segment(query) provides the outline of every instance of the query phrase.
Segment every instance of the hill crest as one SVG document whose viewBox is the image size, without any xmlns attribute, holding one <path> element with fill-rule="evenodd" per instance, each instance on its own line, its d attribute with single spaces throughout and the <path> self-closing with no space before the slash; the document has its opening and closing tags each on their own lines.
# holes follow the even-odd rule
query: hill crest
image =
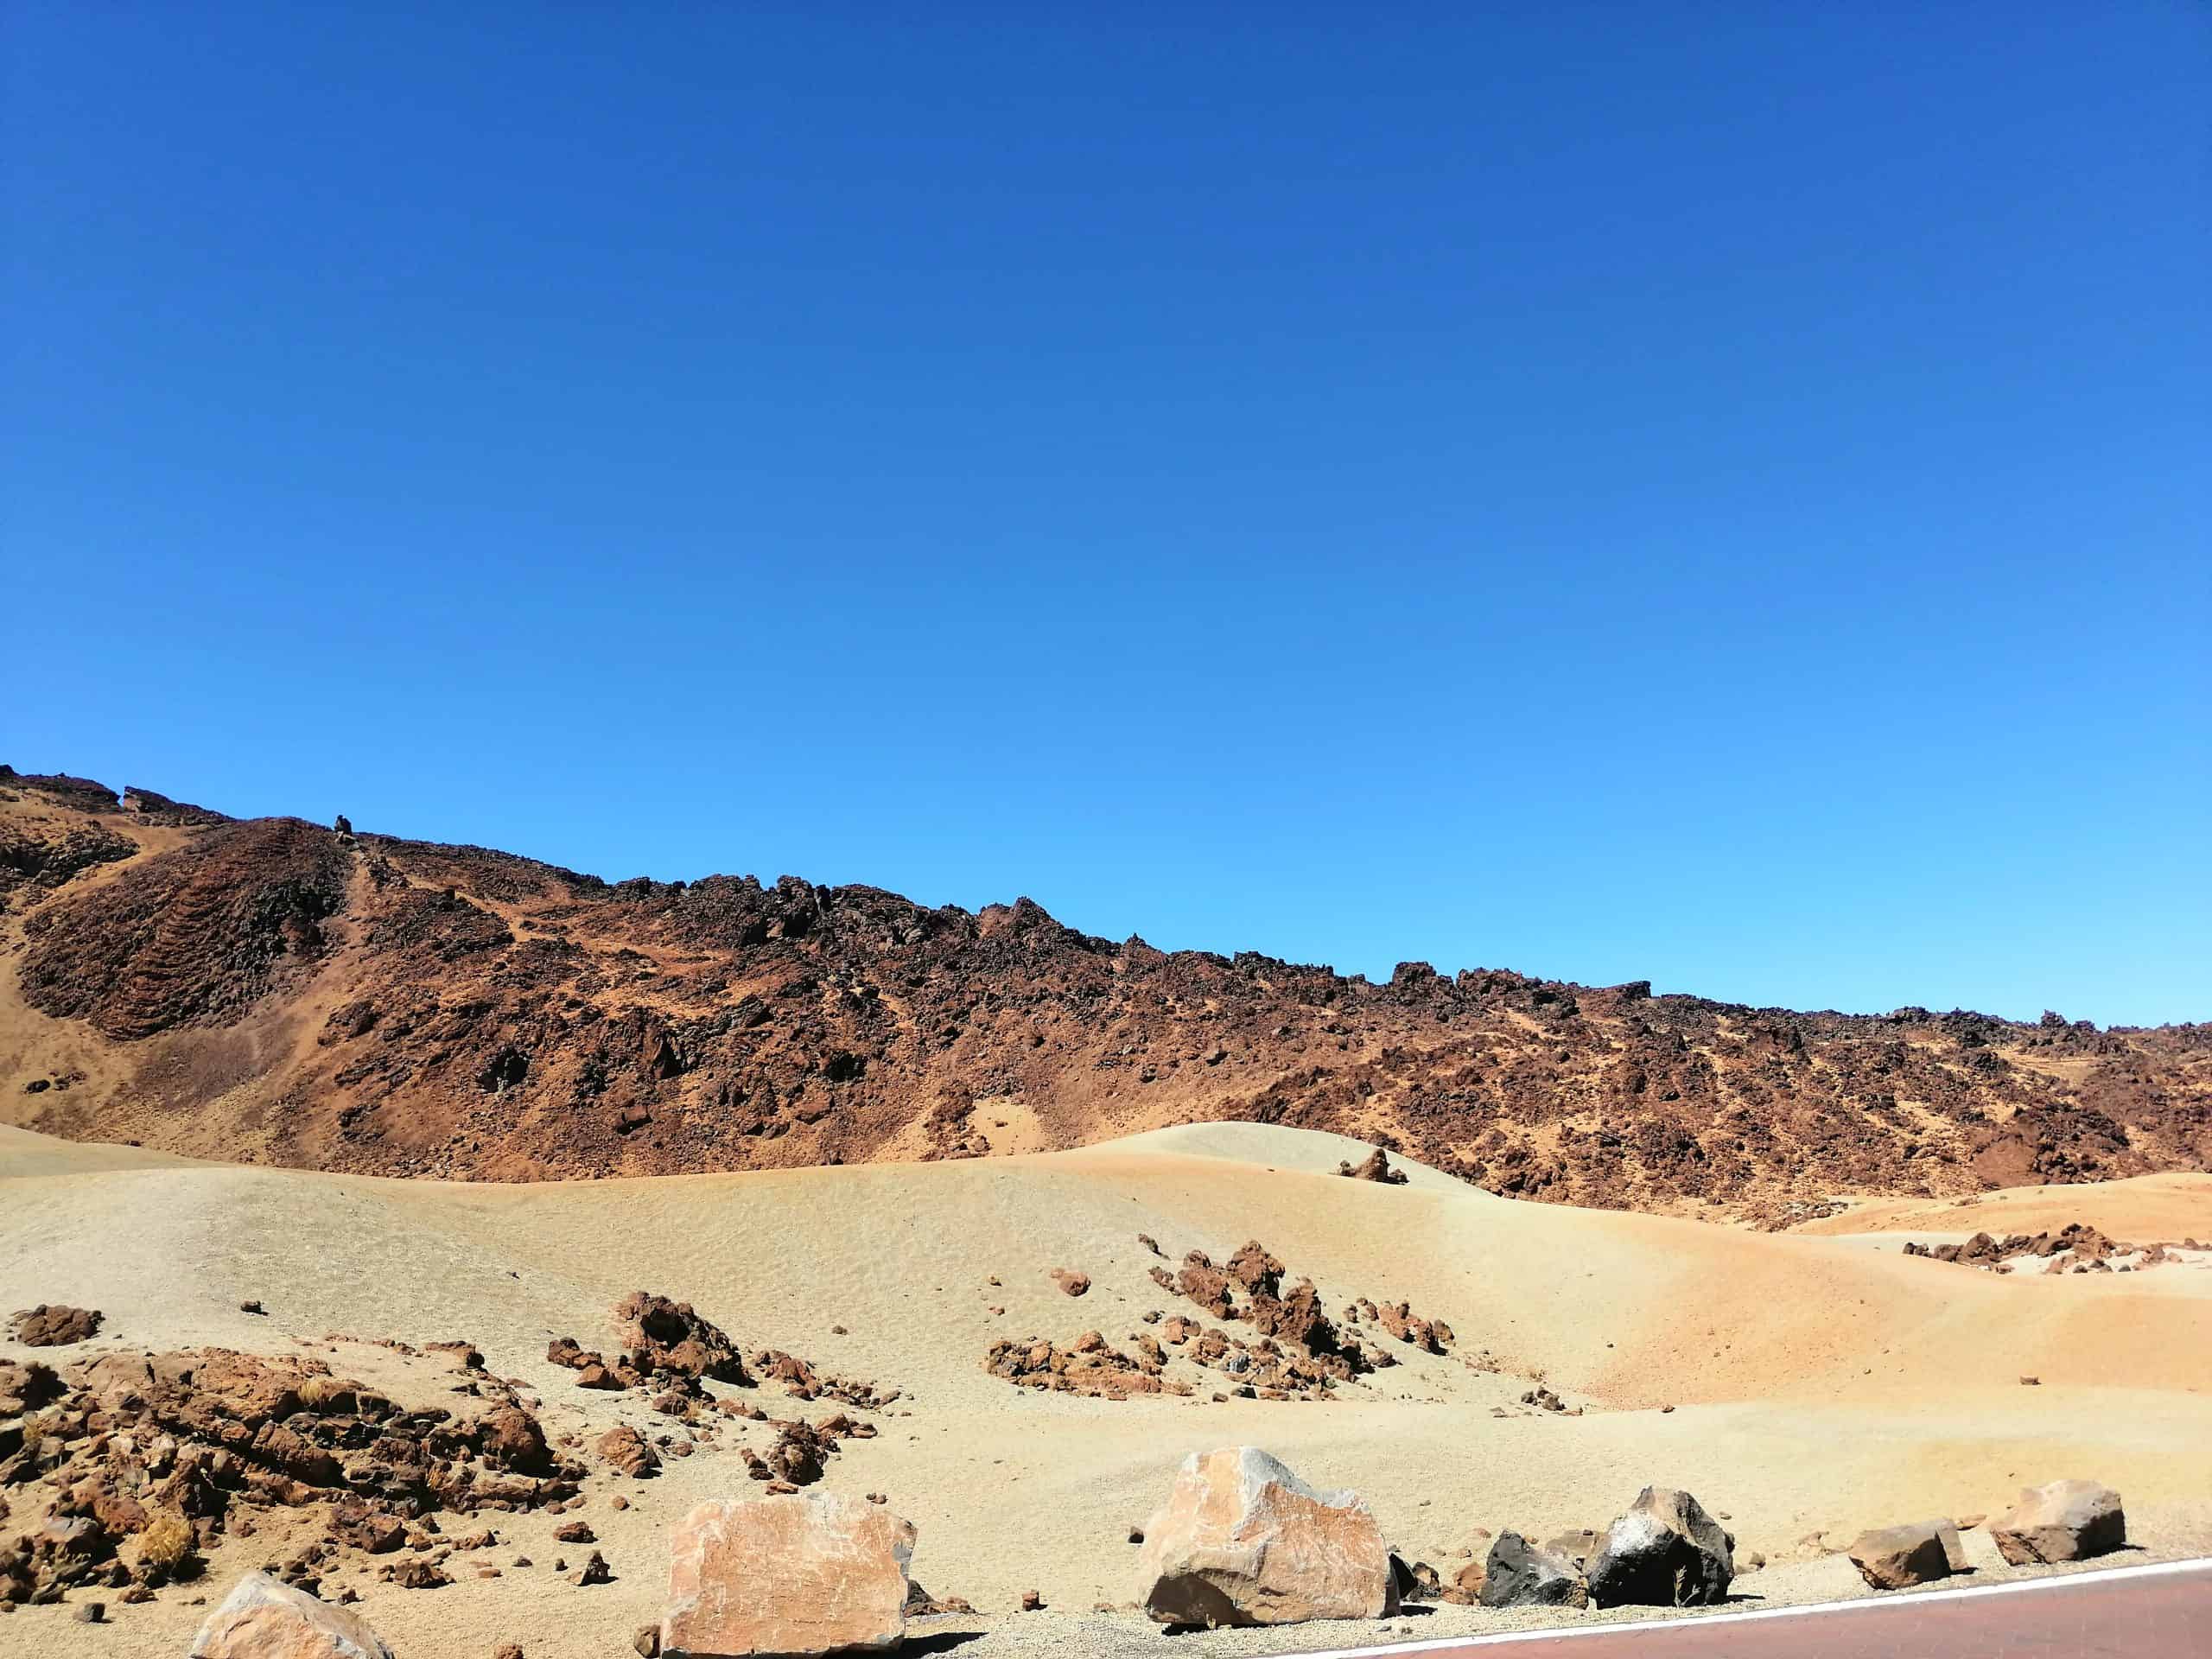
<svg viewBox="0 0 2212 1659">
<path fill-rule="evenodd" d="M 1408 962 L 1384 983 L 1248 953 L 1169 952 L 1068 929 L 1027 898 L 978 910 L 924 906 L 879 888 L 739 876 L 611 882 L 505 853 L 331 830 L 294 818 L 233 820 L 145 789 L 0 771 L 0 1118 L 51 1133 L 359 1173 L 505 1179 L 959 1157 L 1065 1147 L 1185 1122 L 1247 1121 L 1332 1131 L 1388 1146 L 1500 1193 L 1612 1207 L 1724 1210 L 1770 1222 L 1800 1216 L 1838 1192 L 1928 1195 L 2202 1167 L 2212 1153 L 2212 1027 L 2101 1030 L 2050 1014 L 2032 1027 L 1972 1013 L 1805 1014 L 1471 969 L 1449 976 Z"/>
</svg>

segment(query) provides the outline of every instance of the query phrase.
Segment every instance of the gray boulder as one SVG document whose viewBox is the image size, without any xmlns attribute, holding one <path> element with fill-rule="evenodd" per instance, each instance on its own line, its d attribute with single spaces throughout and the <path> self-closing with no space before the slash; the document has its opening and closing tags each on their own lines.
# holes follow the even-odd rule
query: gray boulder
<svg viewBox="0 0 2212 1659">
<path fill-rule="evenodd" d="M 1733 1575 L 1732 1538 L 1707 1514 L 1692 1494 L 1672 1489 L 1644 1487 L 1627 1512 L 1613 1522 L 1586 1576 L 1591 1600 L 1600 1607 L 1627 1605 L 1682 1606 L 1712 1605 L 1725 1600 Z"/>
<path fill-rule="evenodd" d="M 1587 1606 L 1590 1594 L 1576 1561 L 1530 1543 L 1517 1533 L 1509 1530 L 1499 1533 L 1489 1553 L 1478 1599 L 1482 1605 L 1496 1608 L 1526 1606 Z"/>
</svg>

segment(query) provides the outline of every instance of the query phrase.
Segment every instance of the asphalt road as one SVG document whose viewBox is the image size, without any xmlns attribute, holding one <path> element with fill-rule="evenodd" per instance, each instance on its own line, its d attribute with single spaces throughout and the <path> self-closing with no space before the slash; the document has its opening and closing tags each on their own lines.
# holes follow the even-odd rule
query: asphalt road
<svg viewBox="0 0 2212 1659">
<path fill-rule="evenodd" d="M 2124 1569 L 1959 1592 L 1898 1595 L 1821 1607 L 1714 1616 L 1616 1626 L 1329 1651 L 1309 1659 L 1348 1659 L 1351 1655 L 1413 1655 L 1426 1659 L 1498 1659 L 1501 1649 L 1534 1659 L 2212 1659 L 2212 1561 Z"/>
</svg>

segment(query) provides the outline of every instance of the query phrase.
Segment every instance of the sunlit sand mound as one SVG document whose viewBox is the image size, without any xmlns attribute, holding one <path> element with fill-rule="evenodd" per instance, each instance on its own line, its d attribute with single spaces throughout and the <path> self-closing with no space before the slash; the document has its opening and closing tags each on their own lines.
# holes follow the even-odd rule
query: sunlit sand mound
<svg viewBox="0 0 2212 1659">
<path fill-rule="evenodd" d="M 1834 1215 L 1802 1224 L 1792 1230 L 1808 1236 L 1901 1232 L 1932 1236 L 1985 1230 L 1995 1234 L 2054 1231 L 2073 1223 L 2087 1224 L 2113 1237 L 2149 1242 L 2186 1238 L 2212 1239 L 2212 1174 L 2172 1173 L 2094 1184 L 2019 1187 L 1950 1198 L 1876 1198 L 1859 1201 Z"/>
<path fill-rule="evenodd" d="M 1239 1123 L 1171 1128 L 1077 1152 L 989 1160 L 527 1185 L 460 1185 L 208 1165 L 0 1130 L 0 1309 L 59 1300 L 104 1310 L 100 1335 L 46 1358 L 206 1345 L 345 1357 L 326 1337 L 474 1341 L 494 1376 L 520 1378 L 552 1435 L 670 1430 L 642 1393 L 594 1393 L 546 1358 L 554 1337 L 610 1346 L 615 1300 L 641 1287 L 690 1301 L 745 1349 L 777 1348 L 903 1394 L 827 1466 L 829 1490 L 880 1493 L 919 1528 L 915 1577 L 992 1615 L 973 1653 L 1159 1643 L 1134 1613 L 1090 1618 L 1095 1602 L 1127 1603 L 1135 1551 L 1127 1543 L 1186 1452 L 1249 1441 L 1268 1447 L 1318 1484 L 1357 1488 L 1408 1554 L 1452 1566 L 1483 1528 L 1546 1534 L 1606 1522 L 1648 1481 L 1690 1488 L 1770 1567 L 1744 1583 L 1770 1602 L 1859 1592 L 1856 1574 L 1809 1539 L 1904 1519 L 1994 1510 L 2022 1484 L 2080 1474 L 2122 1490 L 2133 1535 L 2161 1554 L 2200 1548 L 2212 1521 L 2202 1472 L 2212 1435 L 2212 1306 L 2190 1274 L 2006 1278 L 1868 1249 L 1862 1243 L 1506 1201 L 1408 1163 L 1403 1186 L 1340 1177 L 1366 1148 L 1339 1138 Z M 1326 1401 L 1238 1399 L 1234 1378 L 1174 1355 L 1166 1371 L 1193 1391 L 1109 1401 L 1020 1388 L 984 1370 L 994 1341 L 1100 1335 L 1131 1352 L 1152 1309 L 1249 1338 L 1154 1281 L 1195 1249 L 1222 1263 L 1249 1239 L 1316 1286 L 1332 1319 L 1363 1299 L 1449 1325 L 1448 1352 L 1430 1353 L 1361 1324 L 1397 1363 L 1336 1385 Z M 750 1496 L 736 1434 L 621 1487 L 626 1510 L 593 1495 L 585 1511 L 615 1581 L 578 1588 L 553 1575 L 555 1516 L 499 1516 L 500 1576 L 414 1592 L 348 1568 L 331 1576 L 403 1652 L 486 1656 L 513 1639 L 534 1659 L 616 1653 L 658 1611 L 670 1522 L 703 1496 Z M 112 1608 L 102 1650 L 132 1656 L 181 1652 L 201 1612 L 173 1588 L 148 1605 Z M 63 1645 L 67 1608 L 23 1608 L 0 1627 L 0 1653 Z M 280 1555 L 281 1510 L 261 1536 L 224 1545 L 212 1585 Z M 1421 1635 L 1503 1627 L 1518 1616 L 1452 1608 L 1422 1621 Z M 1340 1630 L 1201 1639 L 1236 1651 L 1341 1641 Z M 2159 1199 L 2197 1211 L 2178 1230 L 2212 1237 L 2212 1196 L 2202 1183 Z M 1579 1416 L 1522 1403 L 1541 1383 Z M 823 1414 L 767 1390 L 770 1414 Z M 1087 1293 L 1066 1294 L 1054 1269 L 1088 1275 Z M 2074 1217 L 2099 1190 L 2067 1188 Z M 1033 1588 L 1047 1612 L 1010 1611 Z"/>
</svg>

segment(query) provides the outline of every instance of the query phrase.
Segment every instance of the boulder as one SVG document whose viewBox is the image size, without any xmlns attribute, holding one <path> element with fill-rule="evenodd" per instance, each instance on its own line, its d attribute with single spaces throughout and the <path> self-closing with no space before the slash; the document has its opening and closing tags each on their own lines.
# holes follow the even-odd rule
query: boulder
<svg viewBox="0 0 2212 1659">
<path fill-rule="evenodd" d="M 477 1427 L 477 1445 L 486 1460 L 511 1471 L 536 1474 L 550 1471 L 555 1462 L 536 1416 L 517 1405 L 510 1403 L 496 1407 L 480 1419 Z"/>
<path fill-rule="evenodd" d="M 594 1446 L 600 1457 L 617 1471 L 634 1478 L 645 1478 L 660 1467 L 660 1459 L 635 1428 L 625 1424 L 617 1424 L 601 1435 Z"/>
<path fill-rule="evenodd" d="M 640 1290 L 625 1298 L 614 1309 L 615 1319 L 622 1325 L 624 1363 L 640 1377 L 661 1376 L 694 1385 L 703 1377 L 738 1385 L 750 1384 L 752 1379 L 744 1368 L 736 1344 L 720 1328 L 697 1314 L 690 1305 Z"/>
<path fill-rule="evenodd" d="M 1495 1538 L 1485 1562 L 1478 1597 L 1482 1605 L 1497 1608 L 1527 1606 L 1587 1606 L 1590 1593 L 1578 1564 L 1570 1558 L 1530 1543 L 1516 1532 L 1506 1529 Z"/>
<path fill-rule="evenodd" d="M 1388 1550 L 1376 1519 L 1355 1493 L 1315 1491 L 1273 1456 L 1255 1446 L 1238 1446 L 1190 1455 L 1180 1466 L 1166 1503 L 1143 1525 L 1137 1600 L 1150 1618 L 1163 1624 L 1202 1626 L 1270 1625 L 1322 1618 L 1376 1618 L 1399 1610 Z"/>
<path fill-rule="evenodd" d="M 913 1524 L 858 1497 L 814 1492 L 751 1501 L 715 1500 L 698 1505 L 678 1524 L 672 1539 L 669 1596 L 660 1630 L 662 1652 L 673 1659 L 741 1659 L 748 1656 L 805 1656 L 895 1649 L 902 1639 Z"/>
<path fill-rule="evenodd" d="M 395 1659 L 391 1649 L 358 1615 L 323 1602 L 262 1572 L 251 1572 L 242 1578 L 200 1628 L 189 1651 L 191 1659 Z"/>
<path fill-rule="evenodd" d="M 1672 1489 L 1645 1487 L 1627 1512 L 1613 1522 L 1586 1575 L 1591 1599 L 1596 1605 L 1703 1605 L 1724 1601 L 1733 1573 L 1732 1538 L 1707 1515 L 1691 1494 Z"/>
<path fill-rule="evenodd" d="M 1951 1553 L 1936 1522 L 1897 1525 L 1864 1532 L 1846 1552 L 1868 1586 L 1876 1589 L 1896 1589 L 1944 1579 L 1954 1571 Z"/>
<path fill-rule="evenodd" d="M 1377 1147 L 1357 1166 L 1347 1160 L 1340 1161 L 1338 1173 L 1340 1176 L 1391 1185 L 1405 1185 L 1408 1179 L 1404 1173 L 1392 1167 L 1383 1149 Z"/>
<path fill-rule="evenodd" d="M 1988 1522 L 1989 1531 L 2005 1560 L 2012 1565 L 2050 1564 L 2083 1559 L 2114 1550 L 2126 1542 L 2125 1516 L 2119 1493 L 2097 1483 L 2069 1479 L 2022 1491 L 2019 1502 L 2011 1510 Z"/>
<path fill-rule="evenodd" d="M 16 1341 L 28 1347 L 41 1347 L 70 1345 L 87 1340 L 97 1333 L 104 1318 L 101 1311 L 62 1305 L 41 1304 L 16 1313 L 10 1321 Z"/>
</svg>

